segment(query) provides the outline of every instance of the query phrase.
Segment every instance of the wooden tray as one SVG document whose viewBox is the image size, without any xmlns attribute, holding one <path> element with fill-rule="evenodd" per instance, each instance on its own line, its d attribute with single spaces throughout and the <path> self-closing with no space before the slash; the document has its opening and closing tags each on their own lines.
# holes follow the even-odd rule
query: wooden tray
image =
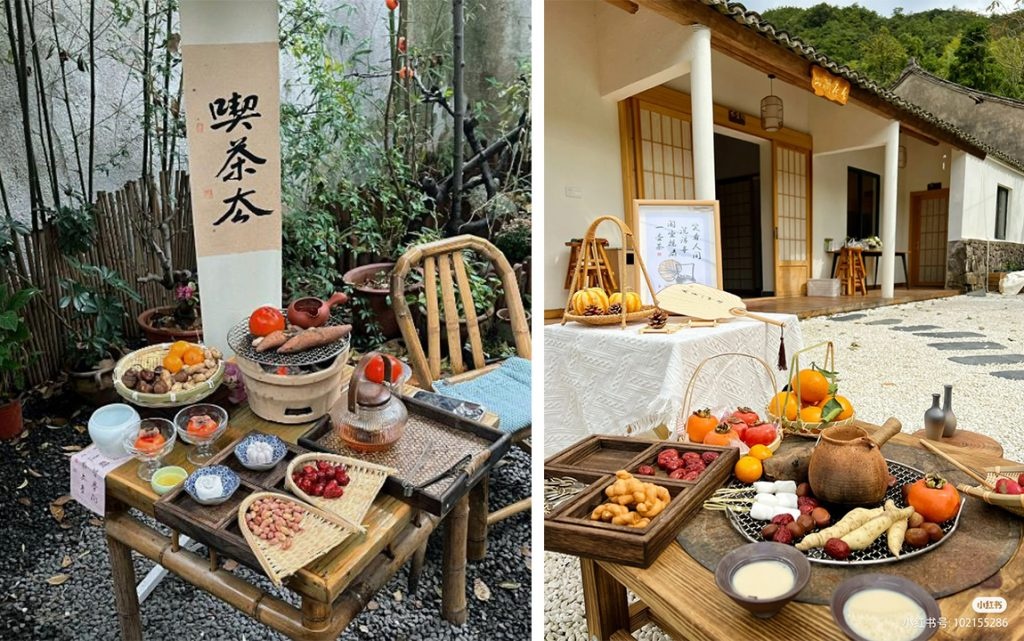
<svg viewBox="0 0 1024 641">
<path fill-rule="evenodd" d="M 374 453 L 363 453 L 352 450 L 339 438 L 335 429 L 339 406 L 329 415 L 322 417 L 297 441 L 308 450 L 330 453 L 359 459 L 396 470 L 384 483 L 384 492 L 436 516 L 444 516 L 460 498 L 474 486 L 509 449 L 512 436 L 481 423 L 467 419 L 406 396 L 399 396 L 409 412 L 409 421 L 403 436 L 389 451 Z"/>
<path fill-rule="evenodd" d="M 568 476 L 590 484 L 578 496 L 557 506 L 544 520 L 545 550 L 639 567 L 648 567 L 674 538 L 693 512 L 699 510 L 704 500 L 727 480 L 739 456 L 737 448 L 608 436 L 591 436 L 547 460 L 544 478 Z M 634 474 L 641 464 L 653 464 L 659 452 L 667 448 L 699 452 L 713 451 L 720 453 L 695 482 L 670 479 L 665 476 L 636 478 L 664 486 L 673 498 L 662 513 L 652 519 L 647 528 L 633 528 L 592 521 L 589 516 L 594 507 L 604 502 L 604 490 L 615 480 L 614 473 L 622 468 Z M 595 481 L 593 473 L 603 473 Z"/>
<path fill-rule="evenodd" d="M 286 470 L 290 462 L 299 455 L 309 453 L 306 449 L 286 441 L 287 454 L 275 467 L 265 471 L 255 471 L 244 467 L 233 454 L 235 446 L 250 434 L 260 432 L 250 432 L 243 435 L 219 451 L 210 461 L 210 465 L 221 464 L 236 472 L 240 478 L 240 486 L 228 501 L 214 506 L 204 506 L 196 503 L 184 489 L 184 483 L 156 501 L 154 508 L 157 520 L 197 541 L 262 573 L 264 569 L 247 542 L 238 524 L 238 508 L 252 494 L 260 492 L 276 492 L 294 500 L 303 501 L 287 490 L 285 483 Z"/>
</svg>

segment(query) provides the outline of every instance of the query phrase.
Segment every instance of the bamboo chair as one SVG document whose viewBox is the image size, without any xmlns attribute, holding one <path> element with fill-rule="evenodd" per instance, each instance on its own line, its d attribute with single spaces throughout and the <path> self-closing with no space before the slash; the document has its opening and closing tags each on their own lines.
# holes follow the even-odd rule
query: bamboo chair
<svg viewBox="0 0 1024 641">
<path fill-rule="evenodd" d="M 470 250 L 490 260 L 501 279 L 518 357 L 531 359 L 531 337 L 514 270 L 502 252 L 486 239 L 470 235 L 461 235 L 412 247 L 399 258 L 391 274 L 391 297 L 398 324 L 407 347 L 415 384 L 424 389 L 432 389 L 432 383 L 441 378 L 441 308 L 444 312 L 444 327 L 452 375 L 445 379 L 451 384 L 485 375 L 499 367 L 500 363 L 486 364 L 480 328 L 462 252 Z M 470 560 L 480 560 L 485 556 L 488 526 L 529 509 L 532 501 L 528 498 L 488 514 L 488 481 L 485 477 L 471 492 L 467 555 Z M 427 326 L 427 349 L 423 347 L 404 294 L 406 278 L 411 271 L 422 264 Z M 462 341 L 456 295 L 461 299 L 471 352 L 471 363 L 464 362 Z M 533 429 L 529 426 L 512 434 L 513 443 L 530 452 L 529 438 Z M 438 282 L 442 300 L 438 300 Z"/>
</svg>

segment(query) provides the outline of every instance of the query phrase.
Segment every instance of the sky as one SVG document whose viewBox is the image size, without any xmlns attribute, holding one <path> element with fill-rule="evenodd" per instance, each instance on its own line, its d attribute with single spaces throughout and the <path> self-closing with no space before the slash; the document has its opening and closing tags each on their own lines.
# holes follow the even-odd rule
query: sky
<svg viewBox="0 0 1024 641">
<path fill-rule="evenodd" d="M 860 0 L 856 2 L 852 0 L 739 0 L 747 8 L 762 12 L 768 9 L 786 6 L 809 7 L 824 1 L 834 5 L 845 6 L 856 4 L 871 9 L 884 16 L 890 16 L 895 8 L 902 8 L 904 12 L 909 14 L 936 8 L 957 8 L 975 11 L 981 13 L 988 13 L 988 7 L 992 4 L 992 0 L 958 0 L 954 2 L 950 0 Z M 1012 0 L 1003 0 L 1004 7 L 1012 4 Z"/>
</svg>

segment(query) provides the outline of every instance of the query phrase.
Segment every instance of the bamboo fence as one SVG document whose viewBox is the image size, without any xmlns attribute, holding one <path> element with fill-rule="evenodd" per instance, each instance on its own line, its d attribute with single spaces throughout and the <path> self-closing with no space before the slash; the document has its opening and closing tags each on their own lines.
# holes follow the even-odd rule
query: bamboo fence
<svg viewBox="0 0 1024 641">
<path fill-rule="evenodd" d="M 91 247 L 76 258 L 84 263 L 109 267 L 134 286 L 143 299 L 143 305 L 125 298 L 124 334 L 130 339 L 140 337 L 141 331 L 135 319 L 144 309 L 173 304 L 173 295 L 158 283 L 138 284 L 137 279 L 150 273 L 161 273 L 160 263 L 152 244 L 164 247 L 158 228 L 161 221 L 166 223 L 170 234 L 172 263 L 176 269 L 194 269 L 196 263 L 188 175 L 181 170 L 172 174 L 162 173 L 147 186 L 141 180 L 130 182 L 115 192 L 98 192 L 94 206 L 95 239 Z M 14 266 L 5 271 L 0 281 L 9 291 L 30 285 L 43 291 L 29 305 L 25 316 L 33 336 L 27 348 L 38 355 L 28 369 L 28 382 L 34 385 L 53 378 L 62 368 L 68 329 L 73 326 L 69 312 L 59 309 L 58 302 L 63 294 L 59 284 L 62 278 L 83 279 L 67 262 L 58 247 L 57 229 L 51 218 L 37 221 L 29 233 L 16 239 Z"/>
</svg>

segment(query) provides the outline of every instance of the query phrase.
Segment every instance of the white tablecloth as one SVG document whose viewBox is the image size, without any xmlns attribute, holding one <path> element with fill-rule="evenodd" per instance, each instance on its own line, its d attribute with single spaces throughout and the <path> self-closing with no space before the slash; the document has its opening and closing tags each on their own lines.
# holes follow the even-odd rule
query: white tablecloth
<svg viewBox="0 0 1024 641">
<path fill-rule="evenodd" d="M 780 333 L 779 327 L 744 318 L 736 318 L 713 327 L 684 329 L 672 334 L 639 334 L 640 325 L 595 327 L 572 323 L 544 327 L 544 410 L 545 456 L 552 455 L 588 435 L 597 433 L 621 435 L 648 430 L 662 424 L 675 425 L 687 386 L 700 363 L 710 356 L 733 351 L 758 356 L 767 362 L 780 388 L 785 385 L 790 373 L 777 370 Z M 710 362 L 696 379 L 692 404 L 700 407 L 723 408 L 751 404 L 761 415 L 772 393 L 772 384 L 762 366 L 749 358 L 723 357 Z M 803 344 L 797 316 L 785 314 L 764 314 L 785 321 L 784 333 L 787 361 Z"/>
</svg>

